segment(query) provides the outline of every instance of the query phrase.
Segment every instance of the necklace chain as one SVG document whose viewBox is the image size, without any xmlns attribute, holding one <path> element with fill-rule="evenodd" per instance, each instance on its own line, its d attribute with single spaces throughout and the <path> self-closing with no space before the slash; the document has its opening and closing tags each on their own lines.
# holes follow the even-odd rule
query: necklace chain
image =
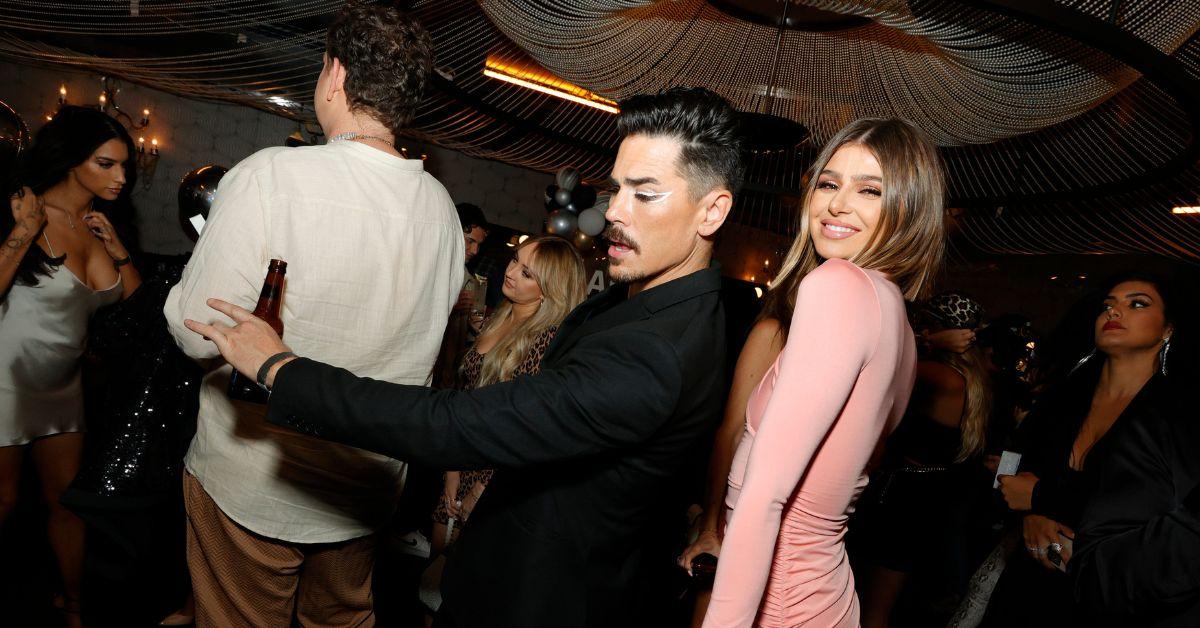
<svg viewBox="0 0 1200 628">
<path fill-rule="evenodd" d="M 387 138 L 351 131 L 338 134 L 333 136 L 328 139 L 329 143 L 340 141 L 363 140 L 374 140 L 390 144 L 393 142 Z"/>
<path fill-rule="evenodd" d="M 76 230 L 76 228 L 71 211 L 63 209 L 57 206 L 47 203 L 44 205 L 47 207 L 53 207 L 53 208 L 63 212 L 67 216 L 69 224 L 69 228 L 72 230 Z"/>
</svg>

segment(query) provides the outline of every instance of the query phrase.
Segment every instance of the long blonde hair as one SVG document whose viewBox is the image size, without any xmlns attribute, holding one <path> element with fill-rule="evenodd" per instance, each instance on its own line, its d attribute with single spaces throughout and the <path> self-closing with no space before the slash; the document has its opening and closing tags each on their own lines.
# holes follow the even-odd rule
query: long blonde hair
<svg viewBox="0 0 1200 628">
<path fill-rule="evenodd" d="M 586 280 L 583 260 L 570 241 L 556 236 L 535 236 L 516 246 L 514 253 L 529 247 L 534 247 L 530 264 L 542 293 L 543 299 L 536 312 L 499 340 L 484 356 L 477 387 L 512 379 L 514 372 L 524 360 L 535 339 L 545 331 L 560 324 L 570 311 L 583 301 L 586 293 Z M 506 298 L 481 333 L 480 337 L 493 333 L 514 317 L 512 304 Z"/>
<path fill-rule="evenodd" d="M 838 149 L 847 144 L 858 144 L 870 150 L 880 164 L 884 183 L 880 219 L 875 232 L 859 254 L 849 261 L 859 266 L 882 272 L 900 287 L 906 299 L 913 300 L 926 296 L 940 267 L 945 247 L 944 209 L 946 182 L 942 162 L 935 147 L 925 135 L 909 123 L 898 119 L 867 119 L 858 120 L 846 126 L 829 141 L 814 162 L 808 174 L 802 198 L 798 233 L 772 285 L 770 302 L 777 317 L 782 309 L 789 315 L 794 308 L 796 289 L 802 279 L 824 261 L 817 252 L 809 228 L 808 205 L 819 181 L 819 176 Z"/>
<path fill-rule="evenodd" d="M 961 354 L 950 351 L 936 351 L 931 358 L 951 368 L 965 379 L 965 395 L 960 423 L 960 448 L 955 462 L 964 462 L 984 451 L 989 420 L 992 409 L 992 382 L 985 365 L 985 359 L 981 348 L 974 344 Z"/>
</svg>

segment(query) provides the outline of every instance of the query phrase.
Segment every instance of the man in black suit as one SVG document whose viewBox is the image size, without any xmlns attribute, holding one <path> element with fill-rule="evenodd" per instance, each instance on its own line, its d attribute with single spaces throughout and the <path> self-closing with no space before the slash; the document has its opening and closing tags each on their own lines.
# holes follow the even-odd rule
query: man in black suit
<svg viewBox="0 0 1200 628">
<path fill-rule="evenodd" d="M 617 127 L 623 137 L 610 179 L 614 194 L 607 210 L 610 274 L 616 285 L 586 301 L 568 316 L 547 352 L 539 374 L 466 392 L 440 391 L 361 379 L 339 368 L 292 356 L 272 331 L 242 308 L 214 300 L 209 304 L 238 323 L 186 324 L 213 340 L 231 365 L 273 389 L 267 420 L 306 433 L 402 459 L 453 469 L 498 469 L 447 565 L 443 585 L 444 601 L 438 621 L 447 626 L 632 626 L 649 621 L 639 592 L 643 554 L 654 514 L 679 489 L 678 476 L 691 448 L 704 446 L 720 415 L 725 391 L 725 324 L 719 296 L 720 270 L 711 260 L 714 237 L 727 216 L 744 171 L 735 109 L 707 89 L 675 89 L 660 94 L 634 97 L 623 104 Z"/>
</svg>

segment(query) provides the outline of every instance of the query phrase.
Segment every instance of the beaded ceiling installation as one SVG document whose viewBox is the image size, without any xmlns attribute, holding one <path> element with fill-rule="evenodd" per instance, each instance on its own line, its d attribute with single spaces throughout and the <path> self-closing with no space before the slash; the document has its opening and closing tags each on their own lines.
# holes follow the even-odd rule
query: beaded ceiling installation
<svg viewBox="0 0 1200 628">
<path fill-rule="evenodd" d="M 988 253 L 1150 252 L 1200 264 L 1200 215 L 1172 215 L 1172 207 L 1200 205 L 1200 3 L 1165 0 L 860 0 L 425 0 L 407 3 L 434 35 L 438 69 L 412 136 L 471 154 L 548 172 L 572 164 L 592 181 L 606 176 L 617 142 L 612 114 L 592 105 L 675 85 L 701 85 L 718 91 L 757 121 L 788 121 L 801 131 L 782 144 L 761 130 L 734 219 L 746 225 L 785 234 L 793 228 L 802 175 L 823 140 L 857 116 L 898 116 L 913 121 L 940 144 L 950 172 L 955 242 Z M 86 68 L 193 97 L 239 102 L 298 119 L 312 120 L 311 91 L 320 67 L 324 27 L 343 0 L 101 0 L 65 2 L 0 0 L 0 54 L 21 60 Z M 501 67 L 583 95 L 572 102 L 483 72 Z"/>
</svg>

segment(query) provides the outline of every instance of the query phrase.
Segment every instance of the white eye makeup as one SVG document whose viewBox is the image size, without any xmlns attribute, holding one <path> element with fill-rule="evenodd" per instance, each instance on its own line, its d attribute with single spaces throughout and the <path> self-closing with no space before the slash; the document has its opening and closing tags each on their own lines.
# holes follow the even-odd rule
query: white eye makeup
<svg viewBox="0 0 1200 628">
<path fill-rule="evenodd" d="M 673 194 L 673 191 L 668 191 L 666 192 L 639 192 L 635 193 L 635 197 L 640 201 L 647 203 L 662 203 Z"/>
</svg>

